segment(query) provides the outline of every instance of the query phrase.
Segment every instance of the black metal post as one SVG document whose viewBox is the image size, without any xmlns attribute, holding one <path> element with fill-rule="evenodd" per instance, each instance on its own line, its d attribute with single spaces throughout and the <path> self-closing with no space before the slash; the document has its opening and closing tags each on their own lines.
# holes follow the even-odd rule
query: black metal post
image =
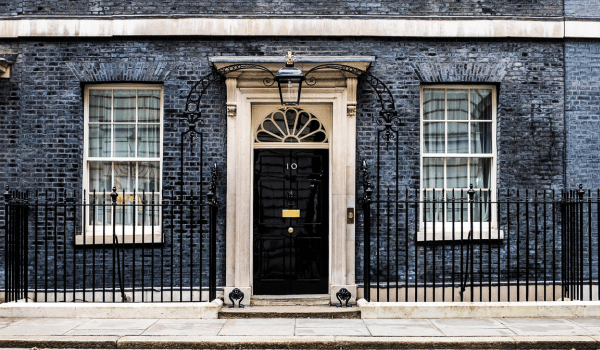
<svg viewBox="0 0 600 350">
<path fill-rule="evenodd" d="M 578 227 L 577 231 L 578 235 L 579 251 L 579 274 L 578 278 L 579 290 L 579 296 L 580 300 L 583 299 L 584 285 L 584 253 L 584 229 L 583 231 L 584 223 L 584 206 L 583 199 L 585 192 L 581 183 L 579 186 L 577 193 L 578 198 L 578 202 L 579 214 L 577 218 L 578 222 Z"/>
<path fill-rule="evenodd" d="M 370 278 L 371 269 L 370 262 L 370 251 L 371 215 L 371 198 L 373 191 L 369 178 L 369 173 L 366 162 L 363 159 L 362 169 L 363 181 L 363 191 L 364 189 L 362 205 L 364 214 L 364 275 L 363 279 L 364 285 L 364 296 L 365 300 L 369 301 L 371 300 L 370 291 L 370 285 L 371 287 Z"/>
<path fill-rule="evenodd" d="M 207 196 L 209 207 L 209 263 L 209 301 L 212 301 L 216 299 L 216 266 L 217 262 L 216 257 L 216 243 L 217 237 L 216 232 L 218 204 L 216 196 L 217 165 L 214 163 L 211 174 L 211 182 Z"/>
<path fill-rule="evenodd" d="M 5 252 L 5 297 L 6 301 L 10 301 L 10 272 L 9 251 L 11 232 L 11 227 L 10 223 L 11 217 L 10 212 L 10 208 L 9 204 L 11 200 L 11 196 L 8 185 L 6 185 L 5 188 L 4 198 L 5 202 L 4 227 L 5 229 L 5 242 L 4 246 Z"/>
<path fill-rule="evenodd" d="M 126 297 L 124 292 L 122 276 L 121 269 L 120 255 L 117 251 L 118 241 L 116 230 L 116 207 L 118 194 L 116 191 L 116 187 L 112 187 L 112 193 L 110 194 L 112 202 L 112 215 L 113 237 L 113 258 L 116 254 L 116 266 L 113 266 L 113 269 L 117 271 L 118 275 L 118 280 L 121 293 L 122 302 L 126 302 Z M 125 204 L 125 199 L 123 194 L 123 202 Z M 125 212 L 125 207 L 123 203 L 123 210 Z M 113 300 L 114 298 L 114 291 L 113 293 Z M 114 284 L 113 286 L 113 292 L 114 290 Z M 85 289 L 84 292 L 85 295 Z"/>
</svg>

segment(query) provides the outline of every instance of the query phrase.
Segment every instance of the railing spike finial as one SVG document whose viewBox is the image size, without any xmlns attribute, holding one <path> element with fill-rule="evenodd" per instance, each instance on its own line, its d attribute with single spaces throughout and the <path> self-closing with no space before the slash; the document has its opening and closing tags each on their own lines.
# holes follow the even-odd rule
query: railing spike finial
<svg viewBox="0 0 600 350">
<path fill-rule="evenodd" d="M 473 184 L 470 184 L 469 189 L 467 193 L 469 197 L 469 202 L 472 203 L 474 202 L 474 196 L 476 192 L 475 191 L 473 188 Z"/>
<path fill-rule="evenodd" d="M 113 186 L 112 191 L 113 192 L 109 195 L 111 196 L 112 204 L 116 204 L 118 195 L 119 194 L 115 191 L 117 190 L 115 186 Z"/>
<path fill-rule="evenodd" d="M 10 202 L 11 196 L 9 189 L 9 185 L 5 185 L 5 191 L 4 196 L 3 194 L 6 203 Z"/>
</svg>

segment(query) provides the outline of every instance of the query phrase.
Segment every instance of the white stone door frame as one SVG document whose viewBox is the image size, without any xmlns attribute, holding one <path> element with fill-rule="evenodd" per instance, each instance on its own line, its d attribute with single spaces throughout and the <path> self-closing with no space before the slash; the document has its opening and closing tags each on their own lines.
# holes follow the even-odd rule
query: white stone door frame
<svg viewBox="0 0 600 350">
<path fill-rule="evenodd" d="M 252 205 L 253 187 L 253 149 L 252 104 L 279 104 L 279 97 L 277 87 L 265 87 L 262 83 L 264 76 L 250 72 L 227 77 L 227 176 L 226 239 L 226 282 L 224 298 L 226 303 L 230 303 L 228 295 L 234 288 L 239 288 L 244 294 L 244 303 L 249 303 L 252 297 L 253 269 Z M 355 224 L 347 224 L 347 208 L 355 208 L 356 120 L 356 77 L 330 71 L 317 76 L 319 83 L 313 87 L 303 87 L 301 101 L 308 104 L 332 104 L 332 128 L 328 133 L 330 137 L 330 216 L 329 293 L 332 303 L 337 301 L 335 294 L 342 287 L 347 288 L 352 294 L 352 301 L 356 300 L 355 267 Z M 351 65 L 361 69 L 366 69 L 371 61 L 363 61 Z M 215 63 L 218 69 L 235 61 Z"/>
</svg>

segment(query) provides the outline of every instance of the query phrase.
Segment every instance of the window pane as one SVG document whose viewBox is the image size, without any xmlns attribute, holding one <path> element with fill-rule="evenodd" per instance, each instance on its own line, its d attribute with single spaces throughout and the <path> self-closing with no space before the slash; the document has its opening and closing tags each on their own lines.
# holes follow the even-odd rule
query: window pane
<svg viewBox="0 0 600 350">
<path fill-rule="evenodd" d="M 160 217 L 159 213 L 159 195 L 155 193 L 154 197 L 150 194 L 139 194 L 137 197 L 137 202 L 138 206 L 136 210 L 138 214 L 137 223 L 138 227 L 143 225 L 148 226 L 152 225 L 158 226 Z M 146 243 L 150 243 L 152 239 L 149 239 Z"/>
<path fill-rule="evenodd" d="M 490 195 L 489 191 L 484 191 L 480 190 L 475 193 L 474 199 L 473 210 L 473 222 L 490 222 Z"/>
<path fill-rule="evenodd" d="M 136 90 L 114 90 L 114 122 L 135 122 L 135 108 Z"/>
<path fill-rule="evenodd" d="M 471 167 L 470 165 L 471 175 L 471 182 L 475 188 L 480 188 L 489 189 L 491 184 L 491 158 L 470 158 Z"/>
<path fill-rule="evenodd" d="M 95 90 L 91 89 L 89 92 L 89 122 L 111 122 L 111 100 L 112 90 Z"/>
<path fill-rule="evenodd" d="M 442 190 L 435 190 L 437 191 L 427 191 L 425 200 L 423 204 L 423 208 L 427 222 L 433 222 L 435 218 L 435 222 L 443 222 L 443 200 L 444 198 Z M 434 192 L 435 192 L 435 203 L 433 202 L 434 198 Z"/>
<path fill-rule="evenodd" d="M 131 192 L 135 189 L 135 174 L 136 166 L 135 162 L 115 162 L 114 167 L 115 185 L 120 195 L 122 191 Z"/>
<path fill-rule="evenodd" d="M 446 193 L 447 201 L 447 209 L 446 222 L 468 222 L 468 195 L 466 191 L 462 189 L 460 190 L 451 190 Z M 456 237 L 460 237 L 460 229 L 456 233 Z"/>
<path fill-rule="evenodd" d="M 460 90 L 449 89 L 447 92 L 448 120 L 468 120 L 468 94 L 467 90 Z"/>
<path fill-rule="evenodd" d="M 114 157 L 135 157 L 135 145 L 136 133 L 134 124 L 118 124 L 114 126 Z"/>
<path fill-rule="evenodd" d="M 134 210 L 133 205 L 136 198 L 131 194 L 125 193 L 124 198 L 122 191 L 117 198 L 117 203 L 115 213 L 115 223 L 118 225 L 133 225 L 133 218 Z M 123 234 L 123 230 L 120 231 L 117 229 L 116 233 L 118 237 Z"/>
<path fill-rule="evenodd" d="M 160 120 L 160 91 L 156 90 L 138 90 L 138 122 L 145 122 L 158 123 Z"/>
<path fill-rule="evenodd" d="M 472 89 L 471 92 L 471 120 L 492 120 L 492 89 Z"/>
<path fill-rule="evenodd" d="M 159 157 L 159 125 L 140 124 L 138 127 L 138 157 Z"/>
<path fill-rule="evenodd" d="M 444 158 L 423 158 L 423 188 L 444 188 L 444 172 L 443 174 Z"/>
<path fill-rule="evenodd" d="M 89 206 L 88 217 L 89 225 L 99 225 L 99 226 L 111 224 L 111 199 L 109 195 L 104 196 L 101 194 L 97 194 L 95 195 L 91 194 L 88 196 L 89 200 Z M 103 234 L 102 229 L 96 230 L 95 234 L 99 237 Z"/>
<path fill-rule="evenodd" d="M 423 96 L 424 99 L 423 104 L 423 120 L 444 120 L 445 98 L 445 90 L 441 89 L 424 89 Z"/>
<path fill-rule="evenodd" d="M 480 154 L 482 153 L 487 154 L 492 154 L 492 122 L 472 122 L 471 125 L 471 154 Z"/>
<path fill-rule="evenodd" d="M 148 193 L 153 191 L 157 192 L 159 191 L 160 171 L 158 162 L 138 162 L 138 191 L 140 192 L 144 191 Z"/>
<path fill-rule="evenodd" d="M 91 192 L 95 190 L 98 192 L 107 191 L 107 193 L 110 193 L 112 188 L 112 162 L 91 162 L 89 165 L 89 191 Z"/>
<path fill-rule="evenodd" d="M 422 124 L 424 128 L 423 133 L 423 144 L 424 153 L 445 153 L 445 122 L 437 122 L 433 123 L 427 122 Z"/>
<path fill-rule="evenodd" d="M 446 168 L 447 176 L 447 188 L 468 188 L 468 172 L 467 170 L 468 158 L 446 158 L 447 170 Z"/>
<path fill-rule="evenodd" d="M 464 123 L 448 122 L 448 153 L 469 153 L 468 145 L 469 147 L 468 138 L 468 123 Z"/>
<path fill-rule="evenodd" d="M 111 139 L 110 124 L 107 125 L 103 124 L 89 124 L 89 133 L 88 152 L 90 157 L 111 157 Z"/>
</svg>

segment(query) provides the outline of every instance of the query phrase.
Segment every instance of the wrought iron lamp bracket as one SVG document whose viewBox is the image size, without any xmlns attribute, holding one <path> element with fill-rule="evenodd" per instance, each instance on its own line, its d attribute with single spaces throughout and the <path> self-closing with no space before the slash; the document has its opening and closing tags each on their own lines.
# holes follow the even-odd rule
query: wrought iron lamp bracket
<svg viewBox="0 0 600 350">
<path fill-rule="evenodd" d="M 400 125 L 398 114 L 395 108 L 395 104 L 392 93 L 385 83 L 370 73 L 366 71 L 347 65 L 330 63 L 326 64 L 318 65 L 307 71 L 305 75 L 307 77 L 305 81 L 308 86 L 312 86 L 316 84 L 317 80 L 314 76 L 309 77 L 309 75 L 319 70 L 332 69 L 354 74 L 371 86 L 377 95 L 381 107 L 380 116 L 376 119 L 377 124 L 383 126 L 383 138 L 386 142 L 392 140 L 397 129 Z M 191 132 L 190 141 L 193 141 L 194 132 L 197 133 L 196 126 L 205 124 L 201 121 L 200 104 L 202 98 L 213 83 L 221 80 L 228 74 L 242 70 L 259 70 L 267 73 L 271 76 L 263 79 L 264 86 L 272 86 L 275 81 L 275 74 L 265 67 L 257 64 L 235 64 L 215 69 L 203 77 L 193 85 L 187 97 L 184 115 L 184 120 L 188 122 L 188 131 L 185 133 Z"/>
<path fill-rule="evenodd" d="M 351 66 L 340 64 L 323 64 L 314 67 L 306 72 L 306 84 L 310 86 L 314 86 L 318 80 L 313 76 L 309 77 L 310 74 L 318 70 L 331 69 L 350 73 L 365 81 L 374 91 L 377 95 L 381 107 L 380 116 L 376 121 L 378 125 L 383 126 L 383 140 L 388 141 L 394 139 L 394 134 L 400 125 L 400 122 L 397 111 L 395 109 L 395 103 L 390 89 L 378 78 L 368 72 Z"/>
<path fill-rule="evenodd" d="M 255 64 L 234 64 L 217 69 L 213 69 L 213 71 L 194 83 L 187 97 L 184 115 L 184 120 L 187 121 L 191 131 L 192 129 L 192 125 L 204 125 L 201 119 L 200 104 L 202 98 L 213 83 L 223 80 L 226 75 L 241 70 L 259 70 L 267 73 L 271 76 L 263 79 L 263 83 L 265 86 L 269 86 L 273 85 L 275 76 L 270 70 L 263 66 Z"/>
</svg>

